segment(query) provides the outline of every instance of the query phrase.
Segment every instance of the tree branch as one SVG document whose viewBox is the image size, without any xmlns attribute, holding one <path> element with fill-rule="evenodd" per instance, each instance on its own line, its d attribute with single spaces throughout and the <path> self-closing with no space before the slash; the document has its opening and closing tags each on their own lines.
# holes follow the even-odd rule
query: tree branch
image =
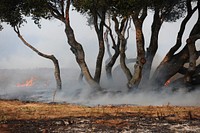
<svg viewBox="0 0 200 133">
<path fill-rule="evenodd" d="M 185 29 L 186 25 L 194 13 L 197 9 L 197 6 L 193 8 L 193 11 L 191 8 L 191 3 L 188 2 L 192 0 L 187 0 L 187 5 L 188 13 L 187 15 L 182 22 L 177 36 L 176 43 L 169 51 L 166 55 L 165 61 L 170 60 L 171 58 L 174 54 L 180 47 L 182 44 L 182 39 Z"/>
</svg>

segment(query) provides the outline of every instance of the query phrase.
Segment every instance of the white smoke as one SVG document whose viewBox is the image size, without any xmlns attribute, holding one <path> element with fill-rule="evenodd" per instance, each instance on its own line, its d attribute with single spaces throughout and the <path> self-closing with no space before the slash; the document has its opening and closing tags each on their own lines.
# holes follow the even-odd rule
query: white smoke
<svg viewBox="0 0 200 133">
<path fill-rule="evenodd" d="M 114 79 L 113 84 L 110 80 L 109 82 L 104 76 L 101 85 L 108 90 L 103 93 L 93 93 L 87 84 L 83 82 L 83 83 L 79 84 L 77 80 L 78 80 L 79 70 L 69 69 L 62 69 L 62 77 L 63 87 L 62 91 L 57 91 L 55 97 L 54 102 L 63 102 L 94 106 L 95 105 L 121 104 L 144 105 L 166 105 L 171 104 L 169 105 L 192 106 L 200 106 L 200 90 L 197 89 L 196 91 L 187 92 L 184 88 L 180 88 L 178 91 L 174 92 L 171 91 L 170 88 L 164 88 L 167 90 L 160 92 L 145 92 L 137 90 L 138 91 L 128 92 L 126 87 L 125 87 L 123 75 L 119 72 L 114 74 Z M 53 69 L 44 69 L 20 70 L 0 70 L 1 75 L 0 84 L 0 99 L 16 99 L 26 101 L 53 102 L 53 98 L 55 90 L 55 81 L 53 75 Z M 16 83 L 21 83 L 28 79 L 34 76 L 35 80 L 32 87 L 16 87 Z"/>
</svg>

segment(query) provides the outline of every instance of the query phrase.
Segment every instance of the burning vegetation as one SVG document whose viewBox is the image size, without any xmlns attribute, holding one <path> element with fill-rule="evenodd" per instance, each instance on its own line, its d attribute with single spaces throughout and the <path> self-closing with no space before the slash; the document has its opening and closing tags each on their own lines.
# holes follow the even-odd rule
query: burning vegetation
<svg viewBox="0 0 200 133">
<path fill-rule="evenodd" d="M 27 80 L 23 83 L 17 83 L 16 86 L 19 87 L 29 87 L 33 86 L 34 82 L 34 80 L 37 80 L 33 77 L 30 78 L 32 79 Z"/>
<path fill-rule="evenodd" d="M 140 1 L 124 1 L 120 0 L 114 1 L 105 1 L 101 2 L 84 0 L 74 1 L 66 0 L 58 2 L 56 1 L 43 1 L 37 0 L 33 1 L 11 2 L 13 1 L 5 2 L 2 0 L 0 2 L 0 21 L 9 24 L 22 42 L 26 46 L 40 56 L 51 60 L 54 66 L 54 75 L 56 83 L 56 88 L 61 91 L 62 87 L 62 82 L 60 74 L 59 60 L 54 55 L 42 53 L 24 38 L 21 33 L 21 29 L 28 17 L 31 16 L 34 21 L 39 27 L 41 26 L 40 19 L 48 19 L 53 18 L 58 20 L 64 24 L 65 34 L 67 38 L 70 49 L 74 55 L 77 63 L 80 68 L 80 79 L 88 84 L 88 86 L 96 91 L 106 91 L 101 83 L 105 53 L 105 46 L 109 56 L 106 62 L 105 71 L 108 81 L 113 81 L 113 70 L 118 60 L 126 79 L 124 88 L 132 91 L 137 89 L 146 90 L 160 90 L 164 87 L 169 85 L 169 81 L 175 74 L 181 74 L 183 80 L 178 80 L 181 84 L 186 86 L 188 85 L 192 86 L 199 85 L 200 73 L 200 65 L 198 61 L 200 52 L 197 46 L 200 35 L 199 27 L 200 27 L 200 0 L 194 0 L 158 1 L 151 1 L 146 0 Z M 96 35 L 98 51 L 94 54 L 97 55 L 94 73 L 94 77 L 92 75 L 85 58 L 85 52 L 82 44 L 76 37 L 72 24 L 70 23 L 73 16 L 70 16 L 71 7 L 82 14 L 87 14 L 90 24 L 94 26 L 94 30 Z M 153 65 L 153 61 L 156 60 L 156 55 L 160 47 L 164 48 L 161 41 L 170 40 L 166 34 L 165 39 L 160 38 L 161 32 L 167 33 L 172 32 L 167 28 L 163 28 L 163 23 L 176 22 L 179 20 L 180 27 L 176 29 L 176 37 L 172 46 L 170 41 L 164 43 L 170 43 L 168 50 L 154 72 L 152 74 Z M 130 43 L 136 45 L 135 52 L 136 57 L 127 57 Z M 134 61 L 134 66 L 128 67 L 130 60 Z M 19 85 L 20 86 L 29 86 L 29 82 Z M 89 37 L 91 36 L 84 33 L 85 37 Z M 148 20 L 148 16 L 153 19 L 150 21 Z M 144 26 L 150 27 L 143 30 Z M 132 40 L 129 36 L 135 37 Z M 8 15 L 4 13 L 8 11 Z M 185 64 L 189 64 L 186 68 Z M 150 33 L 149 29 L 151 29 L 151 35 Z M 148 24 L 144 22 L 148 21 Z M 2 29 L 1 24 L 0 29 Z M 110 50 L 112 46 L 112 51 Z"/>
<path fill-rule="evenodd" d="M 200 1 L 196 0 L 152 1 L 145 0 L 141 1 L 124 1 L 120 0 L 114 1 L 94 1 L 83 0 L 73 1 L 69 0 L 55 1 L 43 1 L 39 0 L 29 1 L 16 1 L 10 0 L 5 2 L 5 0 L 0 0 L 0 22 L 4 22 L 10 25 L 23 43 L 26 46 L 42 57 L 49 59 L 54 63 L 54 78 L 56 82 L 47 87 L 56 90 L 60 90 L 63 88 L 61 80 L 59 63 L 57 59 L 54 55 L 48 55 L 41 52 L 25 40 L 22 35 L 20 30 L 27 18 L 31 16 L 35 23 L 40 27 L 40 19 L 44 18 L 48 20 L 52 18 L 60 20 L 64 25 L 65 33 L 71 50 L 80 69 L 79 83 L 73 79 L 63 80 L 66 82 L 64 86 L 66 90 L 59 91 L 59 95 L 54 99 L 65 99 L 67 102 L 84 104 L 94 102 L 96 106 L 101 100 L 106 103 L 110 100 L 118 104 L 123 100 L 132 104 L 151 102 L 150 104 L 163 100 L 167 101 L 172 99 L 173 102 L 177 102 L 177 97 L 186 96 L 187 100 L 181 102 L 188 102 L 192 105 L 199 105 L 199 91 L 193 92 L 191 97 L 184 92 L 178 93 L 174 90 L 176 84 L 178 89 L 186 88 L 188 92 L 194 89 L 199 89 L 200 82 L 200 66 L 199 61 L 200 51 L 196 46 L 200 37 Z M 199 132 L 199 107 L 185 107 L 157 106 L 153 107 L 149 106 L 144 107 L 138 106 L 99 106 L 91 107 L 71 105 L 35 103 L 24 103 L 17 101 L 3 101 L 2 99 L 0 113 L 0 132 L 19 132 L 29 130 L 39 132 L 60 132 L 68 131 L 83 132 L 88 129 L 86 132 L 123 132 L 127 131 L 136 132 L 159 132 L 164 129 L 168 132 L 175 132 L 180 130 L 178 125 L 182 125 L 180 132 L 184 130 L 184 125 L 191 126 L 190 132 L 195 127 L 195 131 Z M 98 49 L 94 75 L 92 75 L 85 58 L 85 52 L 81 43 L 76 36 L 71 21 L 70 11 L 72 6 L 78 12 L 88 15 L 97 36 L 97 45 Z M 11 98 L 29 101 L 49 101 L 50 98 L 56 91 L 49 90 L 44 87 L 36 84 L 36 78 L 31 77 L 23 82 L 14 83 L 15 87 L 11 89 Z M 181 19 L 179 18 L 183 18 L 180 24 L 175 41 L 153 73 L 151 73 L 158 48 L 162 47 L 159 36 L 164 22 L 174 22 Z M 147 41 L 143 28 L 146 18 L 150 13 L 152 20 L 150 25 L 152 33 L 148 35 L 149 41 Z M 119 76 L 123 78 L 123 83 L 118 80 L 114 81 L 113 70 L 118 58 L 120 69 L 124 73 Z M 136 44 L 136 57 L 130 59 L 126 55 L 129 49 L 128 44 Z M 2 80 L 3 85 L 2 89 L 4 94 L 0 97 L 10 98 L 9 91 L 12 86 L 7 84 Z M 102 72 L 105 49 L 105 45 L 109 54 L 105 68 L 106 78 L 102 78 Z M 186 29 L 187 26 L 193 18 L 196 18 L 190 29 Z M 177 74 L 181 74 L 180 78 L 171 79 Z M 37 79 L 43 85 L 48 77 L 43 80 Z M 185 30 L 190 32 L 184 40 Z M 133 42 L 129 37 L 131 34 L 135 37 Z M 21 89 L 19 88 L 34 87 L 34 89 Z M 129 67 L 130 60 L 135 64 Z M 66 77 L 73 74 L 65 73 Z M 109 49 L 112 44 L 112 53 Z M 149 95 L 142 95 L 147 92 Z M 135 29 L 131 33 L 131 28 Z M 164 39 L 168 41 L 168 36 Z M 196 13 L 197 17 L 193 17 Z M 164 32 L 172 32 L 168 30 Z M 158 97 L 154 98 L 158 93 Z M 84 82 L 88 83 L 85 86 Z M 123 84 L 123 86 L 117 86 Z M 107 81 L 104 85 L 105 80 Z"/>
</svg>

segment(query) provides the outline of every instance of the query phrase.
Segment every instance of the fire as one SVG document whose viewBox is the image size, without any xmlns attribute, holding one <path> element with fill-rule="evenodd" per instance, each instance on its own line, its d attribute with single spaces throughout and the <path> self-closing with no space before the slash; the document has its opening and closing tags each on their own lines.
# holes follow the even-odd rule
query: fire
<svg viewBox="0 0 200 133">
<path fill-rule="evenodd" d="M 33 84 L 34 78 L 33 77 L 30 79 L 25 81 L 25 83 L 19 83 L 15 85 L 18 87 L 31 87 Z"/>
<path fill-rule="evenodd" d="M 165 84 L 163 85 L 168 86 L 169 85 L 171 81 L 169 80 L 171 79 L 167 80 Z"/>
</svg>

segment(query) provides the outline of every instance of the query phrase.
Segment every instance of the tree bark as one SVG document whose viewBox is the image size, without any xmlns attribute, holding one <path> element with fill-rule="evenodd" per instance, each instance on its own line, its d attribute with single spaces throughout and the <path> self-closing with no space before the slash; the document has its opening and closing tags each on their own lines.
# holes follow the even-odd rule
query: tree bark
<svg viewBox="0 0 200 133">
<path fill-rule="evenodd" d="M 175 54 L 176 51 L 178 50 L 182 43 L 182 37 L 185 30 L 186 25 L 189 20 L 196 10 L 197 10 L 198 6 L 193 8 L 192 10 L 191 5 L 191 0 L 187 0 L 187 5 L 188 13 L 184 20 L 182 21 L 180 29 L 178 33 L 176 44 L 174 45 L 166 55 L 165 57 L 157 68 L 150 81 L 151 86 L 155 89 L 159 89 L 160 88 L 173 76 L 182 68 L 183 68 L 183 65 L 188 62 L 189 58 L 190 58 L 188 46 L 190 47 L 188 43 L 188 41 L 186 45 L 179 53 Z M 196 35 L 199 30 L 196 25 L 199 23 L 197 22 L 193 28 L 190 34 L 190 36 Z M 192 58 L 193 62 L 194 60 L 194 56 Z M 193 48 L 192 47 L 193 51 L 194 52 L 194 46 Z M 197 54 L 195 53 L 193 53 L 193 54 Z M 199 17 L 198 18 L 199 20 Z M 196 59 L 195 60 L 196 62 Z"/>
<path fill-rule="evenodd" d="M 192 81 L 192 77 L 194 73 L 196 65 L 194 62 L 196 62 L 197 57 L 198 58 L 194 43 L 197 39 L 199 39 L 200 18 L 198 16 L 198 20 L 197 22 L 194 26 L 190 34 L 190 36 L 185 47 L 177 54 L 173 56 L 172 55 L 170 60 L 163 59 L 166 61 L 164 61 L 162 62 L 157 69 L 153 77 L 152 78 L 152 82 L 151 82 L 155 89 L 158 89 L 164 85 L 168 79 L 169 79 L 179 71 L 183 66 L 189 59 L 189 67 L 186 73 L 185 78 L 186 81 L 190 82 Z M 200 7 L 199 5 L 198 7 Z"/>
<path fill-rule="evenodd" d="M 28 47 L 38 54 L 38 55 L 48 59 L 52 60 L 53 64 L 54 62 L 54 68 L 55 66 L 54 71 L 54 76 L 56 80 L 57 90 L 61 90 L 62 88 L 62 84 L 60 74 L 60 70 L 59 63 L 55 56 L 53 55 L 48 55 L 41 52 L 27 42 L 21 35 L 18 28 L 16 27 L 15 26 L 14 30 L 18 35 L 18 36 L 23 43 Z"/>
<path fill-rule="evenodd" d="M 115 24 L 115 30 L 118 36 L 119 41 L 120 45 L 120 64 L 122 69 L 126 76 L 128 81 L 130 81 L 132 77 L 132 75 L 130 71 L 126 65 L 126 53 L 125 55 L 126 47 L 126 43 L 127 43 L 124 35 L 123 32 L 122 34 L 123 30 L 125 30 L 125 24 L 127 20 L 127 18 L 123 18 L 121 23 L 120 30 L 119 27 L 119 23 L 116 17 L 117 16 L 113 16 L 113 18 L 112 18 Z"/>
<path fill-rule="evenodd" d="M 94 24 L 95 30 L 97 34 L 99 45 L 99 51 L 96 62 L 96 68 L 94 78 L 94 79 L 98 84 L 100 81 L 102 69 L 102 64 L 105 51 L 104 41 L 103 34 L 104 29 L 105 17 L 105 11 L 103 11 L 101 12 L 101 16 L 100 16 L 101 21 L 98 27 L 98 13 L 94 11 L 93 15 L 94 19 Z"/>
<path fill-rule="evenodd" d="M 165 63 L 163 62 L 170 60 L 171 58 L 177 50 L 181 47 L 182 43 L 182 40 L 186 25 L 194 13 L 197 9 L 197 6 L 192 9 L 191 0 L 187 0 L 187 5 L 186 3 L 187 9 L 187 14 L 183 21 L 182 22 L 177 36 L 175 45 L 172 47 L 166 55 L 163 61 L 161 62 Z"/>
<path fill-rule="evenodd" d="M 108 79 L 112 79 L 112 69 L 116 61 L 119 56 L 120 52 L 119 47 L 120 43 L 119 42 L 115 48 L 114 47 L 115 52 L 113 56 L 111 58 L 109 62 L 109 63 L 106 64 L 106 72 Z"/>
<path fill-rule="evenodd" d="M 188 71 L 185 76 L 185 82 L 190 83 L 191 83 L 193 74 L 194 74 L 196 67 L 196 58 L 197 56 L 195 44 L 195 39 L 190 37 L 191 38 L 187 39 L 187 43 L 189 54 L 189 66 Z"/>
<path fill-rule="evenodd" d="M 145 17 L 146 19 L 147 13 L 147 8 L 144 8 L 142 11 L 142 13 L 141 17 L 139 17 L 140 11 L 136 12 L 135 11 L 132 15 L 132 19 L 135 26 L 136 32 L 136 37 L 137 53 L 137 60 L 134 67 L 134 73 L 131 79 L 128 84 L 129 87 L 132 88 L 138 87 L 139 84 L 141 80 L 142 75 L 143 65 L 144 65 L 146 61 L 145 56 L 144 41 L 144 37 L 142 29 L 142 27 Z"/>
<path fill-rule="evenodd" d="M 70 0 L 67 1 L 66 9 L 65 24 L 65 32 L 68 39 L 68 43 L 71 47 L 71 51 L 72 51 L 76 58 L 76 60 L 80 67 L 83 75 L 84 75 L 85 78 L 90 87 L 94 89 L 94 91 L 99 90 L 101 90 L 101 88 L 99 84 L 93 79 L 90 73 L 87 65 L 85 61 L 85 54 L 81 44 L 76 41 L 75 37 L 74 32 L 70 24 L 69 13 L 70 6 L 71 2 Z"/>
<path fill-rule="evenodd" d="M 112 56 L 109 50 L 108 52 L 109 56 L 108 62 L 106 62 L 106 74 L 108 79 L 112 79 L 112 69 L 116 61 L 119 56 L 120 52 L 120 42 L 119 37 L 116 44 L 114 37 L 113 36 L 112 29 L 110 28 L 111 24 L 109 19 L 109 26 L 104 23 L 104 26 L 108 29 L 106 30 L 107 32 L 107 36 L 103 37 L 105 38 L 105 43 L 106 41 L 107 45 L 109 45 L 108 42 L 108 33 L 109 31 L 112 42 L 113 46 L 112 47 L 114 51 L 114 53 Z M 110 20 L 110 17 L 109 18 Z"/>
<path fill-rule="evenodd" d="M 192 81 L 192 76 L 193 76 L 196 69 L 196 59 L 198 58 L 197 55 L 198 55 L 197 52 L 195 44 L 196 40 L 200 39 L 200 30 L 199 32 L 200 26 L 200 3 L 199 0 L 197 4 L 198 12 L 198 19 L 190 34 L 190 36 L 187 40 L 187 44 L 189 53 L 189 66 L 188 71 L 185 76 L 185 82 L 187 83 L 191 83 Z"/>
<path fill-rule="evenodd" d="M 141 82 L 140 81 L 139 88 L 142 89 L 147 88 L 150 76 L 151 69 L 152 67 L 152 63 L 158 48 L 158 38 L 160 29 L 162 24 L 161 19 L 159 13 L 160 12 L 158 8 L 155 9 L 155 10 L 153 22 L 151 28 L 151 36 L 149 48 L 147 48 L 146 57 L 146 62 L 143 67 Z"/>
<path fill-rule="evenodd" d="M 182 67 L 188 60 L 189 56 L 187 46 L 185 46 L 180 52 L 172 57 L 171 60 L 165 61 L 165 63 L 161 63 L 157 68 L 152 77 L 150 80 L 150 85 L 148 86 L 155 90 L 157 90 L 163 86 L 164 86 L 164 85 L 167 81 L 168 80 L 178 72 L 181 67 L 182 69 Z"/>
</svg>

